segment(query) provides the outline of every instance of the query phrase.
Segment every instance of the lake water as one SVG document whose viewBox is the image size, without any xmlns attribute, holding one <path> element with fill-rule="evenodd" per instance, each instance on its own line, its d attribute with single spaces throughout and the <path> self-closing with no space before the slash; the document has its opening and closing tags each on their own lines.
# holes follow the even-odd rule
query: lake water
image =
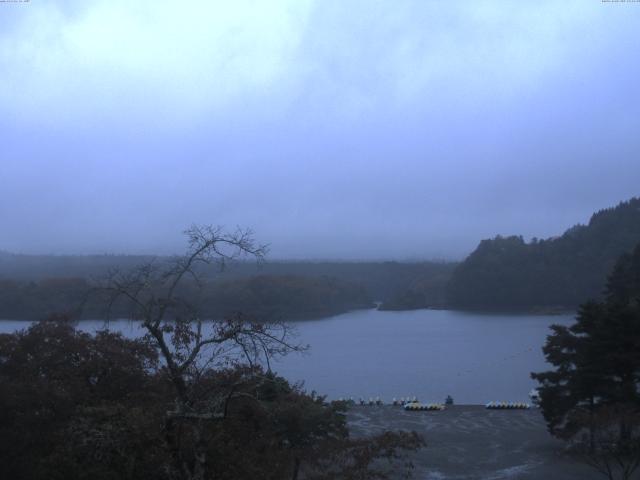
<svg viewBox="0 0 640 480">
<path fill-rule="evenodd" d="M 529 376 L 530 371 L 541 371 L 547 368 L 541 349 L 552 323 L 567 325 L 573 322 L 573 315 L 544 316 L 534 315 L 486 314 L 441 310 L 422 310 L 399 312 L 385 312 L 374 310 L 362 310 L 314 321 L 292 322 L 297 328 L 300 343 L 311 345 L 310 353 L 290 355 L 274 363 L 272 368 L 291 381 L 304 380 L 306 389 L 325 394 L 331 399 L 342 397 L 379 397 L 388 402 L 394 397 L 416 396 L 423 402 L 443 401 L 450 394 L 457 403 L 470 404 L 486 403 L 491 400 L 526 401 L 529 390 L 537 385 Z M 132 337 L 142 332 L 137 325 L 127 321 L 110 322 L 110 327 Z M 11 332 L 26 326 L 26 322 L 0 321 L 0 332 Z M 102 321 L 82 321 L 79 328 L 88 331 L 104 328 Z"/>
</svg>

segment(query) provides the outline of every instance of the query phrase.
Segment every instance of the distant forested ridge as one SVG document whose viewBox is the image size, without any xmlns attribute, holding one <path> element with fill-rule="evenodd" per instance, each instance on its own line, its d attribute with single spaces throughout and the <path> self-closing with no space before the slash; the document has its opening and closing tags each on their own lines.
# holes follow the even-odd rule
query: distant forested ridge
<svg viewBox="0 0 640 480">
<path fill-rule="evenodd" d="M 209 281 L 200 286 L 193 282 L 186 282 L 180 292 L 180 297 L 197 306 L 200 316 L 207 318 L 222 318 L 239 312 L 260 321 L 285 320 L 300 320 L 332 315 L 355 309 L 372 308 L 373 302 L 363 287 L 357 284 L 323 277 L 273 276 L 260 275 L 230 280 Z M 38 320 L 56 312 L 64 312 L 75 318 L 101 319 L 126 317 L 130 307 L 126 302 L 115 303 L 107 310 L 107 301 L 99 291 L 92 292 L 95 283 L 82 278 L 53 278 L 34 281 L 0 280 L 0 318 L 11 319 Z"/>
<path fill-rule="evenodd" d="M 257 319 L 270 320 L 278 320 L 282 319 L 293 320 L 309 319 L 333 315 L 356 309 L 369 308 L 373 307 L 373 301 L 364 287 L 356 283 L 341 281 L 331 277 L 270 276 L 260 275 L 213 284 L 201 305 L 202 310 L 215 317 L 224 317 L 238 311 Z"/>
<path fill-rule="evenodd" d="M 447 288 L 448 305 L 457 308 L 484 309 L 503 308 L 525 309 L 572 308 L 591 298 L 600 298 L 604 289 L 607 276 L 620 255 L 630 252 L 640 241 L 640 198 L 633 198 L 612 208 L 601 210 L 594 214 L 587 225 L 577 225 L 567 230 L 562 236 L 543 240 L 533 239 L 528 243 L 520 236 L 498 237 L 481 241 L 475 251 L 456 267 Z"/>
<path fill-rule="evenodd" d="M 423 261 L 409 262 L 383 261 L 312 261 L 270 260 L 258 266 L 252 261 L 238 261 L 227 265 L 223 272 L 213 267 L 202 273 L 204 277 L 213 281 L 227 281 L 261 275 L 280 277 L 287 276 L 316 278 L 325 277 L 333 278 L 339 281 L 361 285 L 375 301 L 387 302 L 400 295 L 408 289 L 421 283 L 435 281 L 442 294 L 451 273 L 456 264 L 452 262 Z M 136 255 L 31 255 L 13 254 L 0 251 L 0 281 L 5 280 L 33 282 L 60 278 L 93 279 L 101 278 L 113 269 L 125 271 L 150 261 L 161 262 L 165 261 L 170 257 L 160 257 Z"/>
<path fill-rule="evenodd" d="M 446 284 L 456 264 L 440 262 L 380 262 L 272 261 L 258 266 L 253 262 L 233 262 L 222 271 L 212 266 L 201 274 L 206 283 L 202 292 L 183 292 L 189 297 L 197 300 L 203 315 L 218 316 L 239 311 L 260 319 L 279 319 L 292 320 L 323 317 L 361 308 L 370 308 L 375 300 L 396 305 L 406 291 L 419 292 L 412 297 L 414 308 L 420 308 L 428 299 L 431 306 L 434 299 L 441 301 L 444 297 Z M 168 261 L 168 257 L 110 255 L 71 256 L 20 255 L 0 252 L 0 319 L 39 319 L 56 312 L 67 312 L 83 318 L 104 318 L 106 314 L 98 299 L 92 298 L 79 310 L 86 293 L 95 282 L 112 270 L 127 271 L 135 266 L 152 260 L 158 264 Z M 112 318 L 125 314 L 126 306 L 117 304 L 111 313 Z"/>
<path fill-rule="evenodd" d="M 447 284 L 456 265 L 455 263 L 443 263 L 436 268 L 435 266 L 423 275 L 418 275 L 411 280 L 405 288 L 396 291 L 383 302 L 379 309 L 382 310 L 411 310 L 427 308 L 445 308 L 447 304 L 446 293 Z"/>
</svg>

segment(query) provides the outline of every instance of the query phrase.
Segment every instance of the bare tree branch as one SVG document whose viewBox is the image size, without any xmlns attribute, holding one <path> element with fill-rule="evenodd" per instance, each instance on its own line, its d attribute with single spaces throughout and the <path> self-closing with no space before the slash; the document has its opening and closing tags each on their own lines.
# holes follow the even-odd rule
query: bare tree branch
<svg viewBox="0 0 640 480">
<path fill-rule="evenodd" d="M 116 302 L 123 301 L 128 305 L 130 318 L 138 319 L 164 360 L 164 370 L 175 391 L 175 407 L 166 414 L 167 441 L 172 444 L 177 469 L 183 472 L 185 478 L 200 479 L 206 462 L 206 454 L 203 422 L 219 421 L 225 418 L 231 399 L 252 397 L 248 393 L 239 391 L 232 385 L 228 391 L 213 392 L 202 386 L 205 369 L 226 364 L 248 364 L 251 369 L 258 363 L 265 362 L 270 371 L 271 358 L 293 352 L 305 351 L 305 347 L 292 343 L 291 329 L 283 323 L 266 324 L 252 321 L 239 314 L 223 319 L 203 321 L 194 302 L 180 296 L 180 291 L 187 281 L 194 283 L 199 291 L 203 287 L 202 276 L 206 267 L 216 263 L 221 270 L 230 262 L 242 257 L 252 257 L 259 263 L 264 261 L 268 246 L 256 244 L 251 230 L 238 228 L 229 234 L 221 227 L 193 225 L 184 232 L 188 245 L 185 255 L 172 258 L 167 262 L 151 261 L 128 272 L 111 271 L 99 289 L 108 295 L 107 305 L 110 312 Z M 192 462 L 186 462 L 175 443 L 180 441 L 180 425 L 189 425 L 195 442 Z"/>
</svg>

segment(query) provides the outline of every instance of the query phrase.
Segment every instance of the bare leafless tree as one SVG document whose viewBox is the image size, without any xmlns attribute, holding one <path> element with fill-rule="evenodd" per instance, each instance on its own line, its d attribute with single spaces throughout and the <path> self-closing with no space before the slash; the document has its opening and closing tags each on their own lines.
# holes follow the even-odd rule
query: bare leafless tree
<svg viewBox="0 0 640 480">
<path fill-rule="evenodd" d="M 629 480 L 640 466 L 640 411 L 637 405 L 608 405 L 600 407 L 595 413 L 584 414 L 582 423 L 587 431 L 575 435 L 570 448 L 585 463 L 592 467 L 610 480 L 622 479 Z"/>
<path fill-rule="evenodd" d="M 110 307 L 118 302 L 128 305 L 130 318 L 140 321 L 148 337 L 160 353 L 168 379 L 175 392 L 175 404 L 166 413 L 166 437 L 174 457 L 176 474 L 185 479 L 200 480 L 206 478 L 207 450 L 207 424 L 224 419 L 227 404 L 234 396 L 247 395 L 232 389 L 221 391 L 203 391 L 200 380 L 204 372 L 233 364 L 253 365 L 266 362 L 268 368 L 270 358 L 305 349 L 292 341 L 293 335 L 286 323 L 261 323 L 237 313 L 222 319 L 203 319 L 192 296 L 183 295 L 185 284 L 195 285 L 201 289 L 207 267 L 223 268 L 227 262 L 243 257 L 248 257 L 262 262 L 267 251 L 266 246 L 256 244 L 251 231 L 239 229 L 232 233 L 226 233 L 221 227 L 193 226 L 184 232 L 189 242 L 186 254 L 167 261 L 152 261 L 127 272 L 112 271 L 99 288 L 106 293 Z M 190 450 L 186 455 L 180 445 L 188 429 Z"/>
</svg>

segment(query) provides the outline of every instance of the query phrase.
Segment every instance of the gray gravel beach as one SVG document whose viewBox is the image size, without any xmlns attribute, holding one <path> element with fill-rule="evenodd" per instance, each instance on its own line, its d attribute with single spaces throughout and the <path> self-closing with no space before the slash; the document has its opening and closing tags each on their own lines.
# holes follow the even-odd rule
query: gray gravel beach
<svg viewBox="0 0 640 480">
<path fill-rule="evenodd" d="M 481 406 L 462 405 L 450 407 L 440 412 L 418 412 L 404 411 L 401 407 L 379 406 L 352 407 L 347 416 L 353 435 L 362 435 L 397 429 L 414 430 L 423 435 L 428 445 L 411 458 L 415 466 L 414 478 L 420 480 L 468 480 L 475 479 L 498 480 L 504 479 L 595 480 L 603 477 L 592 469 L 573 460 L 563 453 L 564 444 L 550 436 L 546 430 L 544 420 L 539 410 L 488 410 Z"/>
</svg>

